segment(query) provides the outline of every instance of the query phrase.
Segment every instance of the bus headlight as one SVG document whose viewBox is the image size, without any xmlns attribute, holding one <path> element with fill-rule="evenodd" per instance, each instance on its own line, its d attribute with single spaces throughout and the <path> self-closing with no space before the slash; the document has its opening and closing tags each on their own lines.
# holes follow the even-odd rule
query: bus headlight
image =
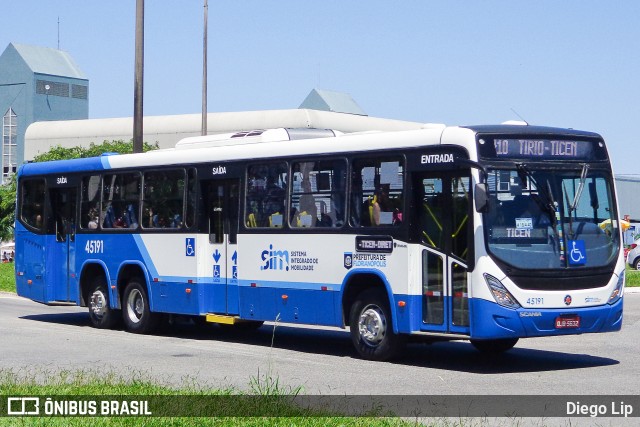
<svg viewBox="0 0 640 427">
<path fill-rule="evenodd" d="M 618 281 L 615 288 L 610 297 L 608 302 L 609 304 L 613 304 L 617 302 L 622 296 L 625 282 L 625 271 L 622 271 L 622 272 L 618 278 Z"/>
<path fill-rule="evenodd" d="M 486 282 L 494 298 L 499 305 L 510 308 L 515 309 L 522 307 L 504 286 L 499 280 L 494 277 L 490 275 L 485 273 L 484 276 Z"/>
</svg>

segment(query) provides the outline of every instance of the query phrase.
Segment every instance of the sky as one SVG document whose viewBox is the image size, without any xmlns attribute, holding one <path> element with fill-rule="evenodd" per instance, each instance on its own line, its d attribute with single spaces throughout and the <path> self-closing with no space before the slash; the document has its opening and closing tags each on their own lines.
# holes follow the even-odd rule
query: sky
<svg viewBox="0 0 640 427">
<path fill-rule="evenodd" d="M 531 124 L 573 128 L 600 133 L 607 142 L 616 174 L 640 174 L 638 137 L 632 131 L 640 122 L 640 1 L 548 0 L 465 0 L 209 0 L 208 43 L 208 112 L 296 109 L 313 88 L 348 93 L 369 116 L 452 125 L 494 124 L 522 118 Z M 136 0 L 25 0 L 17 1 L 1 0 L 0 27 L 0 52 L 11 42 L 57 48 L 69 52 L 89 80 L 89 118 L 127 117 L 133 114 Z M 192 114 L 201 112 L 203 21 L 203 0 L 146 0 L 145 9 L 144 115 Z"/>
</svg>

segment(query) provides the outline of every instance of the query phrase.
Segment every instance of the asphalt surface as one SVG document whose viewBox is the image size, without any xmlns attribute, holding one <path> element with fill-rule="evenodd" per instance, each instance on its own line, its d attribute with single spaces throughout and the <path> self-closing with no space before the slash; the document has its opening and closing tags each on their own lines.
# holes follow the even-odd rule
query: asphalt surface
<svg viewBox="0 0 640 427">
<path fill-rule="evenodd" d="M 256 380 L 275 379 L 280 387 L 300 387 L 307 394 L 556 394 L 626 394 L 637 395 L 640 375 L 640 293 L 627 292 L 625 296 L 625 316 L 622 331 L 615 333 L 529 339 L 521 340 L 512 351 L 497 357 L 482 356 L 467 342 L 411 343 L 401 359 L 391 362 L 370 362 L 357 359 L 347 331 L 327 328 L 307 328 L 268 324 L 251 333 L 230 332 L 213 325 L 197 326 L 184 322 L 176 324 L 155 335 L 147 336 L 134 335 L 121 330 L 98 330 L 90 327 L 86 309 L 66 306 L 46 306 L 9 294 L 0 294 L 0 368 L 25 376 L 40 376 L 63 370 L 83 370 L 99 373 L 114 373 L 125 378 L 134 377 L 151 378 L 169 386 L 190 383 L 219 388 L 230 387 L 249 391 Z"/>
</svg>

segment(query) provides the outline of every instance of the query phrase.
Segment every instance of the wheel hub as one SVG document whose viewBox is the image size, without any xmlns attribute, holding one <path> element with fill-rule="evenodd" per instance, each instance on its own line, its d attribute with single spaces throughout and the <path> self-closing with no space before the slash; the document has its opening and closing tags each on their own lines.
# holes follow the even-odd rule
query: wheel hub
<svg viewBox="0 0 640 427">
<path fill-rule="evenodd" d="M 358 325 L 360 335 L 364 341 L 366 343 L 371 346 L 377 346 L 385 338 L 387 323 L 384 314 L 378 306 L 370 306 L 364 309 L 360 316 Z"/>
<path fill-rule="evenodd" d="M 104 317 L 107 311 L 106 298 L 104 294 L 101 290 L 97 290 L 91 295 L 90 302 L 90 307 L 93 314 L 99 319 Z"/>
<path fill-rule="evenodd" d="M 129 295 L 127 303 L 127 310 L 129 318 L 132 322 L 136 323 L 140 322 L 143 315 L 144 309 L 144 303 L 143 298 L 140 292 L 135 288 Z"/>
</svg>

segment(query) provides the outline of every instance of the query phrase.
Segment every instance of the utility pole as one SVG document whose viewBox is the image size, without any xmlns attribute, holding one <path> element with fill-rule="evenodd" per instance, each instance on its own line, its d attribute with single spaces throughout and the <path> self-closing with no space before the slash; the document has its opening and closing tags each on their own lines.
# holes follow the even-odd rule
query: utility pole
<svg viewBox="0 0 640 427">
<path fill-rule="evenodd" d="M 207 46 L 208 34 L 207 30 L 208 20 L 208 0 L 204 0 L 204 20 L 203 43 L 203 60 L 202 95 L 202 114 L 201 135 L 203 136 L 207 135 Z"/>
<path fill-rule="evenodd" d="M 135 44 L 135 66 L 134 89 L 133 146 L 133 153 L 141 153 L 143 150 L 143 84 L 144 62 L 144 0 L 136 0 L 136 21 Z"/>
</svg>

